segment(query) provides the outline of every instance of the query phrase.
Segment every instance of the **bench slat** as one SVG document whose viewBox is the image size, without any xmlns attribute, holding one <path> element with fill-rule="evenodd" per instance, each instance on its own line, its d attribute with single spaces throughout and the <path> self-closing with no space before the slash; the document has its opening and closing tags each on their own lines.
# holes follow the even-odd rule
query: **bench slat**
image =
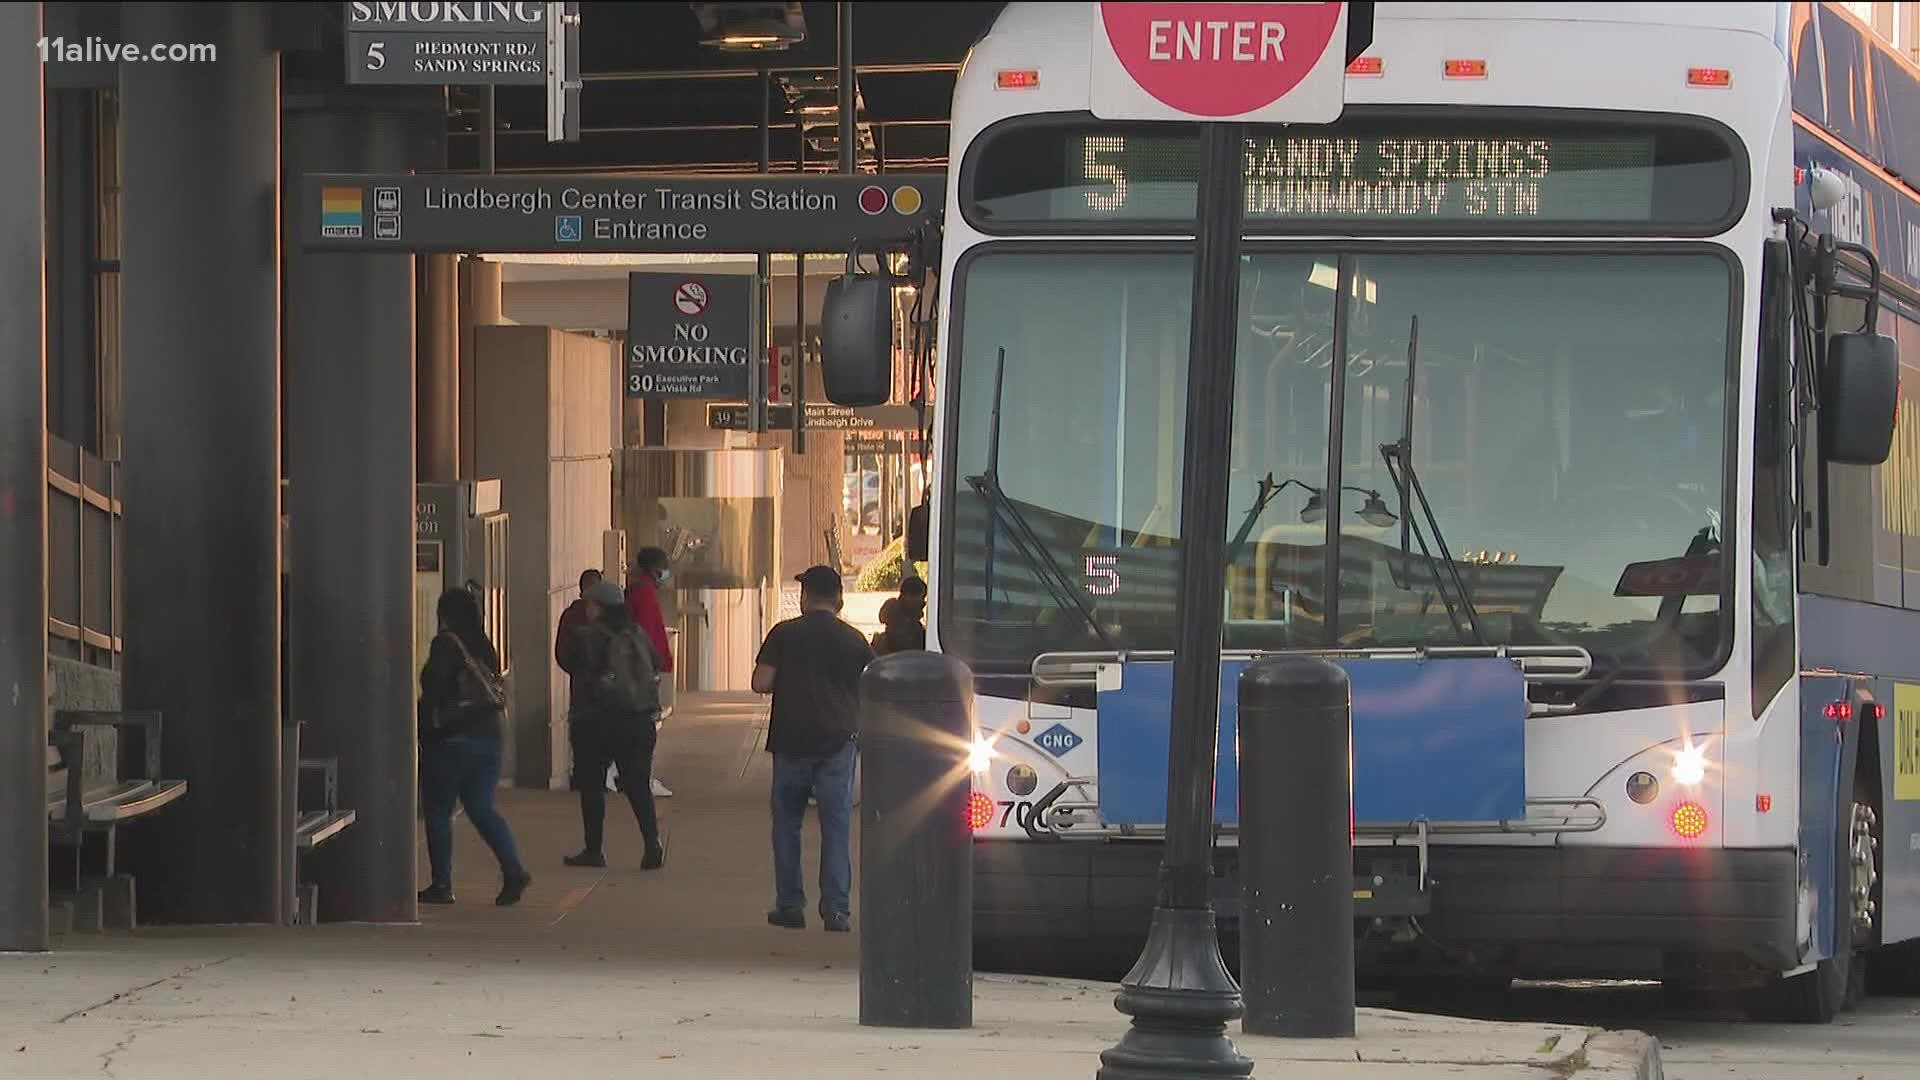
<svg viewBox="0 0 1920 1080">
<path fill-rule="evenodd" d="M 89 824 L 110 824 L 151 813 L 175 801 L 187 792 L 187 781 L 140 781 L 124 782 L 113 787 L 85 793 L 82 808 L 83 819 Z M 48 800 L 49 819 L 57 823 L 66 821 L 67 801 L 63 798 Z"/>
<path fill-rule="evenodd" d="M 316 811 L 303 814 L 295 833 L 298 846 L 303 849 L 312 849 L 325 843 L 354 823 L 358 812 L 351 810 L 336 811 Z"/>
</svg>

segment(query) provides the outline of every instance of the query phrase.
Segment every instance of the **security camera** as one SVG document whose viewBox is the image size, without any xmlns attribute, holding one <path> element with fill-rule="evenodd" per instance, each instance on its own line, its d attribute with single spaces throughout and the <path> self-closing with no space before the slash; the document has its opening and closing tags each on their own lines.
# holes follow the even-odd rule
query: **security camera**
<svg viewBox="0 0 1920 1080">
<path fill-rule="evenodd" d="M 1840 174 L 1815 165 L 1809 172 L 1808 180 L 1812 208 L 1817 211 L 1828 209 L 1838 204 L 1847 196 L 1848 190 L 1845 180 Z"/>
</svg>

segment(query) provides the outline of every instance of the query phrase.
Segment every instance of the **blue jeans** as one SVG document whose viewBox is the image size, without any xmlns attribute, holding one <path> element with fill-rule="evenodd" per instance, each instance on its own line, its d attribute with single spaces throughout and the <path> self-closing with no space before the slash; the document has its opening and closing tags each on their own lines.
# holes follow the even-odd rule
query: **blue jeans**
<svg viewBox="0 0 1920 1080">
<path fill-rule="evenodd" d="M 452 886 L 452 816 L 456 801 L 464 806 L 468 818 L 499 860 L 503 874 L 512 875 L 524 872 L 509 825 L 494 804 L 502 765 L 502 744 L 499 740 L 456 737 L 428 744 L 422 748 L 422 794 L 432 885 Z"/>
<path fill-rule="evenodd" d="M 819 874 L 821 916 L 851 916 L 852 861 L 851 856 L 851 826 L 856 748 L 851 740 L 836 753 L 823 759 L 775 755 L 771 793 L 772 839 L 776 885 L 776 909 L 785 912 L 803 912 L 807 901 L 801 866 L 802 826 L 810 794 L 817 800 L 821 840 L 821 858 Z"/>
</svg>

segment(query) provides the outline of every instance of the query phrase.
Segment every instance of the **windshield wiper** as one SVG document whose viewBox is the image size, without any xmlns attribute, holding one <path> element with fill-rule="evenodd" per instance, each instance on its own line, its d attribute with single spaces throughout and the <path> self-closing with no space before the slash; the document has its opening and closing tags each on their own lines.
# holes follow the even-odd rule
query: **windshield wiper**
<svg viewBox="0 0 1920 1080">
<path fill-rule="evenodd" d="M 1099 623 L 1092 610 L 1034 532 L 1024 516 L 1006 495 L 1000 483 L 998 470 L 1001 426 L 1001 406 L 1007 350 L 1002 346 L 998 352 L 986 471 L 982 474 L 965 478 L 970 487 L 986 501 L 992 513 L 988 524 L 983 565 L 987 618 L 991 621 L 994 602 L 995 554 L 998 524 L 1004 524 L 1013 547 L 1033 571 L 1059 611 L 1076 611 L 1088 627 L 1108 650 L 1120 652 L 1118 644 Z"/>
<path fill-rule="evenodd" d="M 1470 594 L 1460 575 L 1417 474 L 1412 456 L 1418 338 L 1418 315 L 1411 316 L 1404 397 L 1405 403 L 1402 434 L 1397 442 L 1381 445 L 1380 450 L 1398 495 L 1401 525 L 1401 566 L 1410 562 L 1412 543 L 1416 540 L 1457 635 L 1463 631 L 1460 617 L 1464 616 L 1473 644 L 1487 644 Z M 1410 511 L 1416 498 L 1440 557 L 1436 558 L 1426 536 Z M 1393 575 L 1397 586 L 1411 590 L 1411 582 L 1401 582 L 1397 570 Z M 1450 580 L 1459 601 L 1458 606 L 1445 588 Z"/>
</svg>

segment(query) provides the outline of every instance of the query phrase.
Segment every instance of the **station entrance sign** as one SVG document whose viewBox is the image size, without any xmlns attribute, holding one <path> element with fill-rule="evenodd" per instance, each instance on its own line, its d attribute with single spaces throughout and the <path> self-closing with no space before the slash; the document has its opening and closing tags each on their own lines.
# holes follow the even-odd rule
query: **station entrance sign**
<svg viewBox="0 0 1920 1080">
<path fill-rule="evenodd" d="M 1094 4 L 1091 65 L 1091 111 L 1101 120 L 1150 120 L 1273 123 L 1329 123 L 1338 118 L 1344 106 L 1347 3 L 1115 3 Z"/>
<path fill-rule="evenodd" d="M 944 202 L 945 178 L 939 174 L 720 176 L 415 175 L 308 174 L 303 178 L 301 236 L 304 248 L 314 251 L 465 253 L 826 253 L 904 244 Z"/>
</svg>

